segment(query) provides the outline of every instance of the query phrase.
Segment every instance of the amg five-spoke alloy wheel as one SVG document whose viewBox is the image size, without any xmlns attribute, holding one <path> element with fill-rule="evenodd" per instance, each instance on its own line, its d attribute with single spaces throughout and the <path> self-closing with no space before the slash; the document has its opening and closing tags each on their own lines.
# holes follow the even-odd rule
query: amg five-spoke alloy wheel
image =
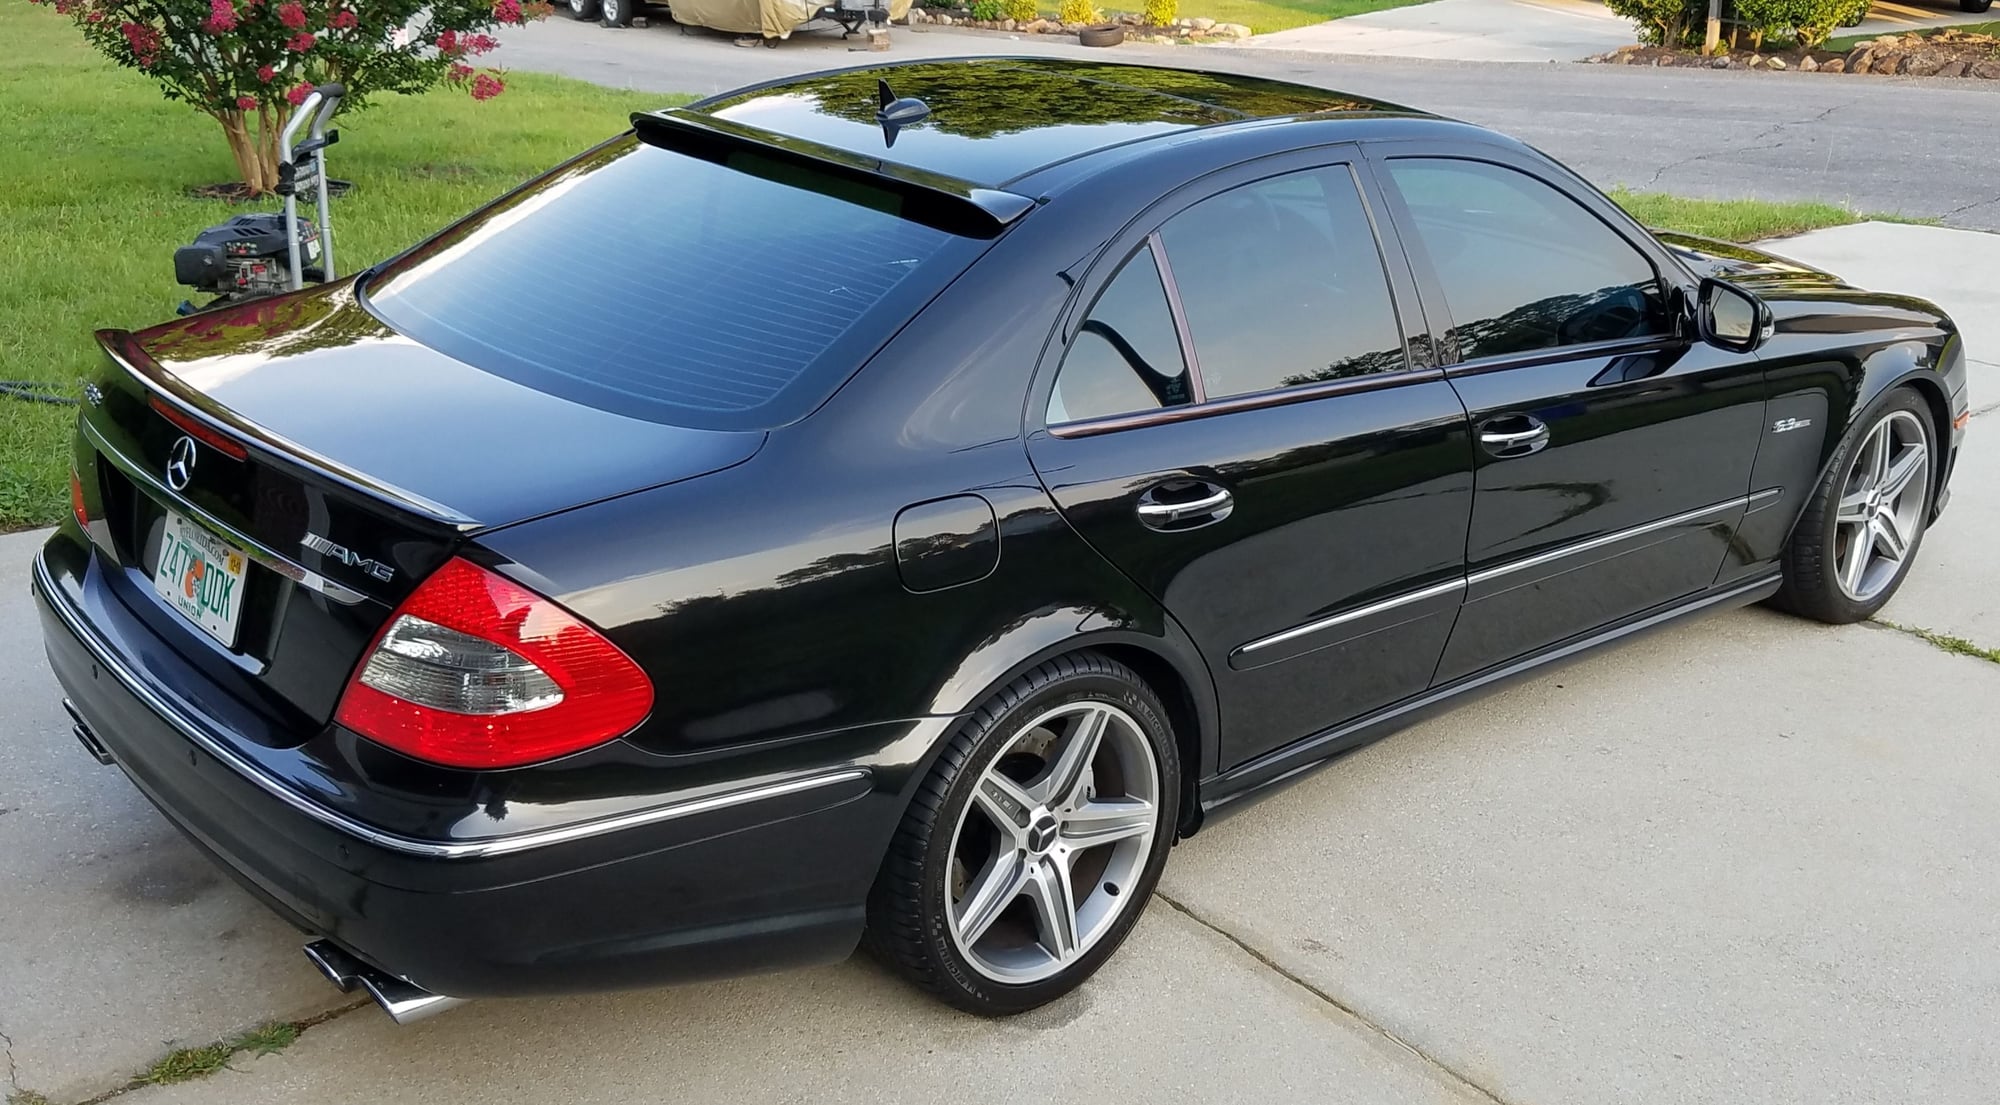
<svg viewBox="0 0 2000 1105">
<path fill-rule="evenodd" d="M 912 980 L 962 1008 L 992 1016 L 1027 1010 L 1068 992 L 1095 971 L 1128 931 L 1156 882 L 1176 825 L 1180 777 L 1173 743 L 1156 696 L 1134 673 L 1105 657 L 1088 653 L 1052 660 L 1008 687 L 968 720 L 918 794 L 890 852 L 870 907 L 871 944 Z"/>
<path fill-rule="evenodd" d="M 1787 553 L 1785 589 L 1779 595 L 1780 604 L 1818 620 L 1840 624 L 1866 619 L 1886 603 L 1909 569 L 1929 516 L 1934 458 L 1931 413 L 1921 397 L 1906 388 L 1894 391 L 1856 425 L 1862 427 L 1838 456 L 1800 522 Z"/>
</svg>

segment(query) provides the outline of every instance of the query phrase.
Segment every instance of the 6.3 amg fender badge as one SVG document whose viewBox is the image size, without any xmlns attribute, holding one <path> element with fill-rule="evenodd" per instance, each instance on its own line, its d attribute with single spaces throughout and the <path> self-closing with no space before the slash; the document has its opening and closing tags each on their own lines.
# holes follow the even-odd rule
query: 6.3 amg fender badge
<svg viewBox="0 0 2000 1105">
<path fill-rule="evenodd" d="M 362 556 L 315 533 L 307 532 L 301 539 L 301 546 L 354 568 L 379 581 L 388 582 L 394 577 L 395 570 L 392 566 Z"/>
<path fill-rule="evenodd" d="M 198 458 L 196 444 L 191 436 L 181 436 L 170 448 L 165 468 L 165 477 L 169 487 L 175 491 L 181 491 L 187 487 Z"/>
<path fill-rule="evenodd" d="M 1771 428 L 1773 433 L 1782 433 L 1809 427 L 1813 424 L 1811 419 L 1787 417 L 1774 421 Z"/>
</svg>

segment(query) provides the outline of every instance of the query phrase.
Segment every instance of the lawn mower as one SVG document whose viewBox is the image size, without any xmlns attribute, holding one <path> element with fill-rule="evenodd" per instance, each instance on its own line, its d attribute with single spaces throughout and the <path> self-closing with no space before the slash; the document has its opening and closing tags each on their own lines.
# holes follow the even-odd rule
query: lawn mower
<svg viewBox="0 0 2000 1105">
<path fill-rule="evenodd" d="M 198 309 L 191 301 L 182 301 L 177 312 L 185 316 L 199 309 L 270 296 L 335 279 L 334 254 L 324 150 L 338 140 L 338 132 L 326 129 L 346 91 L 340 83 L 316 86 L 302 101 L 279 136 L 283 154 L 275 190 L 283 199 L 283 211 L 235 216 L 200 232 L 192 244 L 178 248 L 173 256 L 176 282 L 217 298 Z M 317 207 L 317 221 L 298 217 L 299 195 L 312 195 Z M 303 128 L 307 137 L 295 145 L 294 140 Z"/>
</svg>

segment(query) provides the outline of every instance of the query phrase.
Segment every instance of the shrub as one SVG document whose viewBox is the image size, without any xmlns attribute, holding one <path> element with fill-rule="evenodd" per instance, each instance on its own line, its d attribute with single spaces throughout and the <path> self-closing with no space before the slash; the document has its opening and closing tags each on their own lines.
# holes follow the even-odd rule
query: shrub
<svg viewBox="0 0 2000 1105">
<path fill-rule="evenodd" d="M 218 121 L 250 195 L 268 193 L 276 182 L 278 136 L 289 113 L 318 84 L 338 80 L 348 89 L 342 110 L 363 107 L 374 93 L 418 93 L 444 83 L 463 88 L 476 100 L 490 99 L 505 89 L 497 71 L 477 69 L 469 62 L 499 45 L 486 31 L 544 16 L 551 8 L 539 0 L 37 0 L 70 17 L 91 46 L 122 66 L 137 68 L 157 80 L 166 98 L 187 103 Z"/>
<path fill-rule="evenodd" d="M 1868 6 L 1867 0 L 1736 0 L 1736 17 L 1750 30 L 1759 44 L 1767 37 L 1781 39 L 1792 36 L 1803 49 L 1818 49 L 1836 29 L 1850 24 L 1866 14 Z"/>
<path fill-rule="evenodd" d="M 1002 0 L 974 0 L 969 9 L 969 14 L 972 19 L 982 21 L 997 21 L 1003 18 L 1002 9 Z"/>
<path fill-rule="evenodd" d="M 1145 0 L 1141 15 L 1146 23 L 1155 26 L 1170 26 L 1177 16 L 1177 0 Z"/>
<path fill-rule="evenodd" d="M 1705 30 L 1707 7 L 1705 0 L 1606 0 L 1607 5 L 1613 12 L 1636 22 L 1639 40 L 1649 44 L 1673 47 L 1698 46 Z"/>
<path fill-rule="evenodd" d="M 1093 24 L 1101 21 L 1101 14 L 1095 6 L 1092 0 L 1061 0 L 1058 10 L 1058 18 L 1064 24 Z"/>
<path fill-rule="evenodd" d="M 1028 23 L 1041 17 L 1035 0 L 1002 0 L 1002 17 L 1014 19 L 1017 23 Z"/>
</svg>

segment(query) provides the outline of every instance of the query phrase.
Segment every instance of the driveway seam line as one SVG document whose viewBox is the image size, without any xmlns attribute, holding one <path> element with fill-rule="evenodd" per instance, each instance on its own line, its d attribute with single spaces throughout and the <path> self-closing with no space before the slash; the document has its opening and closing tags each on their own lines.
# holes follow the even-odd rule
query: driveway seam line
<svg viewBox="0 0 2000 1105">
<path fill-rule="evenodd" d="M 1481 1085 L 1433 1055 L 1362 1013 L 1358 1009 L 1285 967 L 1246 941 L 1156 888 L 1154 895 L 1176 911 L 1239 948 L 1265 968 L 1413 1055 L 1447 1080 L 1496 1105 L 1513 1105 L 1496 1092 Z"/>
<path fill-rule="evenodd" d="M 211 1072 L 178 1082 L 154 1082 L 143 1073 L 134 1076 L 121 1084 L 79 1101 L 75 1105 L 96 1105 L 135 1091 L 163 1085 L 184 1085 L 211 1077 L 218 1072 Z M 365 997 L 299 1020 L 287 1022 L 298 1030 L 301 1039 L 307 1031 L 374 1004 L 372 1000 Z M 230 1053 L 232 1059 L 244 1049 L 237 1046 Z M 236 1070 L 225 1063 L 219 1070 Z"/>
</svg>

